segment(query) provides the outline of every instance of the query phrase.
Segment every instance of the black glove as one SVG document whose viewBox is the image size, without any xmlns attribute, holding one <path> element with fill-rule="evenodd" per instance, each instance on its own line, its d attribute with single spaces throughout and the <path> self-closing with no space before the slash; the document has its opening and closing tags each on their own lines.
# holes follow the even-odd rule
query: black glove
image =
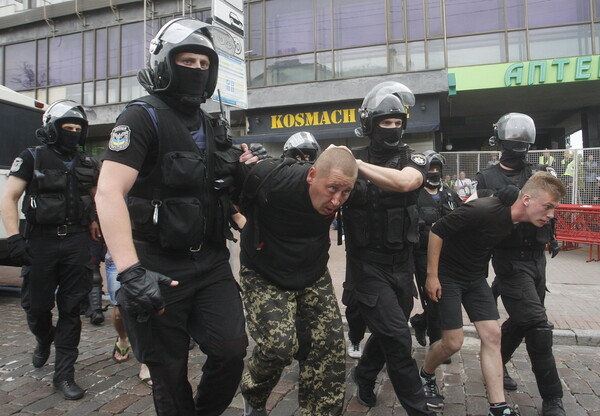
<svg viewBox="0 0 600 416">
<path fill-rule="evenodd" d="M 503 205 L 509 207 L 513 205 L 517 199 L 520 191 L 519 188 L 513 185 L 509 185 L 496 192 L 496 197 L 501 201 Z"/>
<path fill-rule="evenodd" d="M 554 240 L 551 240 L 548 246 L 548 250 L 551 255 L 551 258 L 554 258 L 558 254 L 560 250 L 559 245 L 557 240 L 553 239 Z"/>
<path fill-rule="evenodd" d="M 249 146 L 249 150 L 251 150 L 253 155 L 257 157 L 260 160 L 264 159 L 268 157 L 267 152 L 263 145 L 258 143 L 254 143 Z"/>
<path fill-rule="evenodd" d="M 21 234 L 16 234 L 7 238 L 8 247 L 11 260 L 20 265 L 31 265 L 32 259 L 26 244 L 26 241 Z"/>
<path fill-rule="evenodd" d="M 138 322 L 143 323 L 149 319 L 150 315 L 165 307 L 165 303 L 160 291 L 159 284 L 169 285 L 173 280 L 159 273 L 144 269 L 139 262 L 118 274 L 117 280 L 121 282 L 121 286 L 116 295 L 118 304 L 127 312 L 134 316 Z"/>
</svg>

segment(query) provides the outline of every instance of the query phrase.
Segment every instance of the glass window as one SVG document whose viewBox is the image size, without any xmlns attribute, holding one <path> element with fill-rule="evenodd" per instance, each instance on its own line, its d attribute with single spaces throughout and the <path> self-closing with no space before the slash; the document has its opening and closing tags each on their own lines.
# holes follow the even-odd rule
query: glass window
<svg viewBox="0 0 600 416">
<path fill-rule="evenodd" d="M 591 29 L 590 25 L 577 25 L 579 26 L 560 27 L 532 30 L 529 31 L 530 60 L 555 58 L 556 57 L 566 57 L 586 55 L 591 54 Z"/>
<path fill-rule="evenodd" d="M 600 0 L 594 0 L 595 19 L 596 20 L 600 19 Z"/>
<path fill-rule="evenodd" d="M 83 84 L 83 105 L 88 106 L 94 105 L 94 83 L 92 82 L 87 82 Z"/>
<path fill-rule="evenodd" d="M 324 2 L 317 2 L 316 9 L 316 50 L 325 49 L 331 49 L 331 38 L 332 34 L 331 25 L 331 4 L 328 0 Z"/>
<path fill-rule="evenodd" d="M 127 102 L 145 95 L 143 87 L 138 83 L 136 75 L 131 77 L 126 77 L 121 79 L 121 101 Z"/>
<path fill-rule="evenodd" d="M 386 43 L 386 21 L 385 0 L 334 0 L 333 6 L 334 28 L 334 48 L 340 48 L 382 43 Z"/>
<path fill-rule="evenodd" d="M 316 58 L 316 68 L 317 80 L 333 79 L 334 75 L 333 58 L 333 53 L 330 51 L 325 52 L 317 53 Z"/>
<path fill-rule="evenodd" d="M 314 49 L 314 30 L 312 0 L 296 0 L 292 2 L 285 0 L 271 0 L 266 3 L 266 42 L 267 56 L 274 56 L 313 51 Z"/>
<path fill-rule="evenodd" d="M 47 80 L 48 74 L 47 68 L 48 62 L 48 43 L 47 39 L 41 39 L 37 41 L 37 86 L 40 87 L 47 86 L 48 84 Z"/>
<path fill-rule="evenodd" d="M 335 63 L 335 71 L 336 77 L 351 77 L 387 73 L 387 47 L 383 46 L 378 46 L 335 51 L 334 59 Z"/>
<path fill-rule="evenodd" d="M 428 37 L 432 37 L 439 36 L 443 35 L 442 20 L 441 9 L 441 5 L 439 0 L 429 0 L 428 5 Z"/>
<path fill-rule="evenodd" d="M 58 100 L 65 99 L 74 100 L 72 101 L 81 102 L 81 84 L 74 84 L 70 85 L 65 85 L 49 88 L 48 89 L 48 103 L 52 103 Z"/>
<path fill-rule="evenodd" d="M 419 41 L 417 42 L 412 42 L 408 44 L 408 71 L 417 71 L 426 69 L 425 50 L 425 46 L 423 41 Z"/>
<path fill-rule="evenodd" d="M 259 2 L 257 3 L 248 4 L 249 10 L 249 17 L 250 29 L 248 35 L 250 56 L 263 56 L 263 44 L 262 40 L 263 26 L 263 14 L 262 10 L 263 2 Z"/>
<path fill-rule="evenodd" d="M 102 81 L 97 81 L 96 83 L 95 94 L 95 103 L 98 104 L 106 104 L 107 102 L 107 89 L 106 84 L 108 83 L 104 80 Z"/>
<path fill-rule="evenodd" d="M 428 52 L 428 62 L 427 69 L 438 69 L 445 68 L 444 47 L 444 43 L 443 39 L 437 39 L 435 40 L 431 40 L 427 42 Z"/>
<path fill-rule="evenodd" d="M 503 30 L 504 25 L 503 0 L 479 0 L 475 2 L 471 0 L 446 0 L 446 30 L 448 36 Z"/>
<path fill-rule="evenodd" d="M 391 39 L 396 39 L 401 40 L 405 39 L 404 28 L 404 1 L 399 0 L 395 0 L 390 2 L 390 13 L 389 17 L 390 25 L 390 33 Z"/>
<path fill-rule="evenodd" d="M 119 102 L 119 79 L 112 79 L 108 80 L 108 103 L 115 103 Z"/>
<path fill-rule="evenodd" d="M 594 54 L 600 54 L 600 22 L 599 24 L 595 24 L 595 49 Z"/>
<path fill-rule="evenodd" d="M 101 29 L 96 31 L 96 68 L 96 72 L 95 79 L 107 78 L 107 29 Z"/>
<path fill-rule="evenodd" d="M 389 45 L 389 52 L 390 72 L 394 73 L 401 72 L 406 72 L 406 45 L 403 43 Z"/>
<path fill-rule="evenodd" d="M 249 86 L 254 87 L 260 86 L 264 86 L 264 60 L 255 60 L 250 62 L 250 70 L 249 72 L 250 76 L 249 81 Z"/>
<path fill-rule="evenodd" d="M 520 31 L 516 32 L 508 32 L 508 62 L 523 61 L 527 61 L 527 50 L 526 35 L 524 31 Z"/>
<path fill-rule="evenodd" d="M 490 34 L 447 39 L 448 59 L 448 67 L 455 67 L 473 65 L 477 65 L 506 62 L 506 58 L 504 37 L 503 33 Z"/>
<path fill-rule="evenodd" d="M 5 46 L 5 60 L 6 65 L 5 84 L 8 88 L 15 90 L 21 90 L 34 88 L 36 83 L 36 67 L 35 63 L 36 53 L 36 45 L 35 41 Z"/>
<path fill-rule="evenodd" d="M 108 76 L 114 76 L 119 75 L 119 58 L 120 54 L 119 35 L 119 26 L 114 26 L 109 28 L 108 29 Z"/>
<path fill-rule="evenodd" d="M 121 36 L 122 40 L 121 51 L 121 75 L 129 75 L 136 74 L 139 69 L 144 66 L 144 51 L 145 53 L 143 34 L 143 22 L 129 24 L 121 26 Z"/>
<path fill-rule="evenodd" d="M 95 31 L 88 31 L 83 34 L 84 51 L 83 52 L 83 69 L 84 73 L 83 78 L 85 80 L 90 80 L 94 78 L 94 68 L 95 45 L 94 41 L 95 35 Z"/>
<path fill-rule="evenodd" d="M 4 47 L 0 46 L 0 84 L 5 85 L 6 85 L 4 79 Z"/>
<path fill-rule="evenodd" d="M 423 1 L 407 1 L 406 4 L 406 10 L 408 33 L 408 39 L 411 40 L 416 39 L 420 39 L 424 38 L 424 18 Z"/>
<path fill-rule="evenodd" d="M 299 82 L 307 81 L 311 81 L 315 79 L 314 68 L 314 54 L 302 55 L 279 58 L 267 59 L 267 69 L 266 67 L 267 81 L 267 85 L 274 85 Z"/>
<path fill-rule="evenodd" d="M 555 25 L 590 21 L 590 8 L 589 0 L 573 0 L 569 1 L 559 0 L 537 0 L 528 2 L 528 21 L 529 27 Z"/>
<path fill-rule="evenodd" d="M 58 85 L 82 81 L 82 61 L 81 57 L 82 49 L 82 35 L 79 33 L 69 35 L 59 36 L 49 39 L 49 85 Z"/>
<path fill-rule="evenodd" d="M 524 0 L 506 0 L 506 11 L 507 29 L 518 29 L 525 28 L 525 11 Z"/>
</svg>

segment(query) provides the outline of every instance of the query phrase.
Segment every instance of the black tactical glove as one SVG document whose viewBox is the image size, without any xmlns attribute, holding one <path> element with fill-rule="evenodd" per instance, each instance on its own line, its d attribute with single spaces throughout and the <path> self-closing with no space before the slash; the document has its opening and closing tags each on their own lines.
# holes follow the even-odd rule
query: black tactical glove
<svg viewBox="0 0 600 416">
<path fill-rule="evenodd" d="M 557 240 L 553 239 L 554 240 L 551 240 L 548 246 L 548 250 L 551 255 L 551 258 L 553 258 L 557 256 L 560 250 L 559 245 Z"/>
<path fill-rule="evenodd" d="M 20 265 L 31 265 L 32 259 L 26 244 L 26 241 L 21 234 L 16 234 L 7 238 L 8 247 L 11 260 Z"/>
<path fill-rule="evenodd" d="M 149 319 L 151 314 L 155 313 L 166 306 L 160 291 L 159 284 L 169 285 L 173 280 L 159 273 L 144 269 L 139 262 L 118 274 L 117 280 L 121 283 L 121 287 L 117 292 L 116 296 L 118 304 L 127 312 L 135 317 L 138 322 L 143 323 Z"/>
<path fill-rule="evenodd" d="M 260 160 L 264 159 L 268 157 L 267 152 L 263 145 L 258 143 L 254 143 L 249 146 L 249 150 L 251 150 L 253 155 L 257 157 Z"/>
<path fill-rule="evenodd" d="M 520 191 L 519 188 L 513 185 L 509 185 L 496 192 L 496 197 L 501 201 L 503 205 L 509 207 L 513 205 L 517 199 Z"/>
</svg>

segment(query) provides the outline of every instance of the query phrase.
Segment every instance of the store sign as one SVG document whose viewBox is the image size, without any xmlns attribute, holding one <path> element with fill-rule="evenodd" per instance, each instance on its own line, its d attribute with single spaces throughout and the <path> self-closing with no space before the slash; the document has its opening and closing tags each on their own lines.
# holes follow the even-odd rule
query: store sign
<svg viewBox="0 0 600 416">
<path fill-rule="evenodd" d="M 350 123 L 356 123 L 356 108 L 351 108 L 347 109 L 338 109 L 330 111 L 323 111 L 303 112 L 282 114 L 270 115 L 271 129 L 276 129 L 298 127 L 304 127 L 321 126 L 336 125 Z"/>
<path fill-rule="evenodd" d="M 512 87 L 551 84 L 600 80 L 600 55 L 574 57 L 500 64 L 454 68 L 448 69 L 449 77 L 454 85 L 448 85 L 458 92 L 462 91 Z"/>
</svg>

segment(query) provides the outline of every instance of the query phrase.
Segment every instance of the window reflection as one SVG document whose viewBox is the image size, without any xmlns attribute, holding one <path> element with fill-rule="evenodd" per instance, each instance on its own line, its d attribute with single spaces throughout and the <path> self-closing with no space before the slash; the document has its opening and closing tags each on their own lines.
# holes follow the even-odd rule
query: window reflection
<svg viewBox="0 0 600 416">
<path fill-rule="evenodd" d="M 5 85 L 10 88 L 16 90 L 30 89 L 36 87 L 36 73 L 35 60 L 36 54 L 35 41 L 5 46 L 6 72 Z"/>
<path fill-rule="evenodd" d="M 143 23 L 128 24 L 121 27 L 121 36 L 122 40 L 121 51 L 121 75 L 126 75 L 137 74 L 137 72 L 144 64 L 144 51 L 145 53 L 143 34 Z"/>
<path fill-rule="evenodd" d="M 368 75 L 387 73 L 387 57 L 386 46 L 380 46 L 334 51 L 335 67 L 335 72 L 337 77 L 354 77 Z"/>
<path fill-rule="evenodd" d="M 264 86 L 265 79 L 264 78 L 264 60 L 256 60 L 250 62 L 249 79 L 249 86 Z"/>
<path fill-rule="evenodd" d="M 282 58 L 267 59 L 267 85 L 274 85 L 286 83 L 291 83 L 307 81 L 311 81 L 315 79 L 314 68 L 314 54 L 310 54 L 306 55 L 302 55 Z"/>
<path fill-rule="evenodd" d="M 523 31 L 516 32 L 508 32 L 508 62 L 523 61 L 527 61 L 527 46 L 525 32 Z"/>
<path fill-rule="evenodd" d="M 503 0 L 478 0 L 474 2 L 471 0 L 452 0 L 446 2 L 446 24 L 447 36 L 455 35 L 494 31 L 504 29 L 504 21 Z"/>
<path fill-rule="evenodd" d="M 527 14 L 530 27 L 541 26 L 547 26 L 557 24 L 577 23 L 590 20 L 590 13 L 589 0 L 573 0 L 569 1 L 559 0 L 539 0 L 533 1 L 529 0 L 527 4 L 528 10 Z"/>
<path fill-rule="evenodd" d="M 566 57 L 582 55 L 587 55 L 591 53 L 591 29 L 589 25 L 574 26 L 531 30 L 529 30 L 530 60 L 560 57 Z"/>
<path fill-rule="evenodd" d="M 77 102 L 81 102 L 82 97 L 81 90 L 81 84 L 75 84 L 71 85 L 64 85 L 56 87 L 48 88 L 48 104 L 58 100 L 63 99 L 67 99 L 72 100 Z"/>
<path fill-rule="evenodd" d="M 494 33 L 496 34 L 481 35 L 457 38 L 450 38 L 447 40 L 448 58 L 448 66 L 451 67 L 486 64 L 506 62 L 506 58 L 504 37 L 504 33 Z"/>
<path fill-rule="evenodd" d="M 121 94 L 120 101 L 127 102 L 145 95 L 145 91 L 137 81 L 137 76 L 121 78 Z"/>
<path fill-rule="evenodd" d="M 49 39 L 49 85 L 68 84 L 66 83 L 80 82 L 82 79 L 82 61 L 81 57 L 82 45 L 82 37 L 80 33 L 75 34 L 60 36 Z"/>
<path fill-rule="evenodd" d="M 333 5 L 334 47 L 340 48 L 373 44 L 382 43 L 386 42 L 386 19 L 385 4 L 384 0 L 334 0 Z"/>
<path fill-rule="evenodd" d="M 272 0 L 266 3 L 266 39 L 267 55 L 271 56 L 306 52 L 314 50 L 314 30 L 312 0 L 296 0 L 292 2 L 285 0 Z"/>
</svg>

